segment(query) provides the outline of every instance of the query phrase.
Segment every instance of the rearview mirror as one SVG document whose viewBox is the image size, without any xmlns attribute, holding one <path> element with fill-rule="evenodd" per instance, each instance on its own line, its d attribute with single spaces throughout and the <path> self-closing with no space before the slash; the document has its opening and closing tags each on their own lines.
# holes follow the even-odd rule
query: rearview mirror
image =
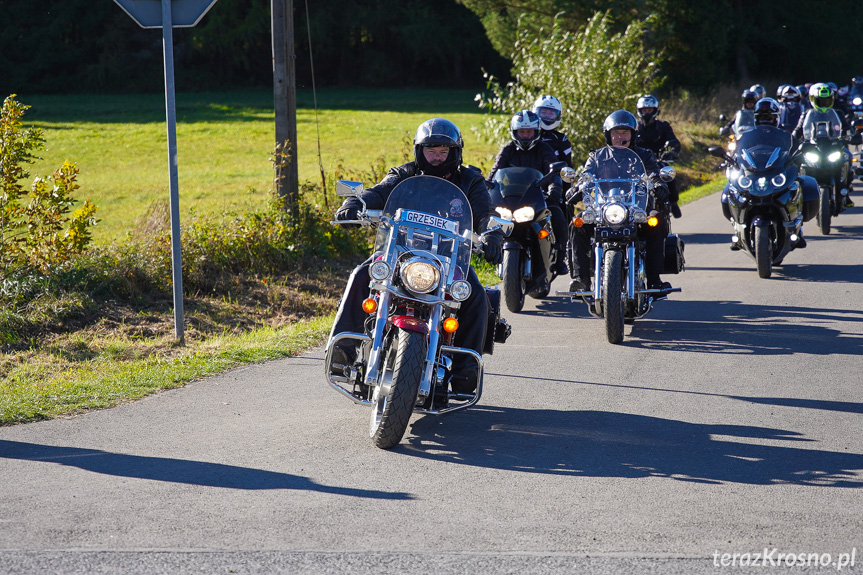
<svg viewBox="0 0 863 575">
<path fill-rule="evenodd" d="M 710 155 L 720 158 L 725 159 L 726 157 L 726 152 L 722 147 L 718 146 L 710 146 L 707 150 Z"/>
<path fill-rule="evenodd" d="M 491 216 L 488 225 L 487 231 L 501 230 L 504 236 L 507 237 L 510 235 L 514 227 L 514 223 L 510 220 L 504 219 L 498 216 Z"/>
<path fill-rule="evenodd" d="M 659 172 L 660 178 L 665 182 L 670 182 L 675 179 L 676 175 L 676 169 L 670 166 L 666 166 L 661 168 Z"/>
<path fill-rule="evenodd" d="M 362 192 L 364 188 L 363 183 L 359 182 L 343 180 L 338 180 L 336 184 L 336 192 L 339 197 L 350 197 L 359 196 Z"/>
</svg>

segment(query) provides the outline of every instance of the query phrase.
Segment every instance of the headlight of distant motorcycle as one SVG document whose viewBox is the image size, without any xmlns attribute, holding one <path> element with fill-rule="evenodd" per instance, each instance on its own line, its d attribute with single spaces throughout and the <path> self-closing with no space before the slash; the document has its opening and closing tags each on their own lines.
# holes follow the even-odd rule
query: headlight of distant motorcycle
<svg viewBox="0 0 863 575">
<path fill-rule="evenodd" d="M 513 220 L 518 223 L 527 222 L 533 221 L 535 214 L 535 210 L 531 207 L 526 206 L 518 209 L 513 212 Z"/>
<path fill-rule="evenodd" d="M 786 178 L 784 174 L 778 174 L 771 179 L 771 182 L 775 187 L 780 188 L 786 183 Z"/>
<path fill-rule="evenodd" d="M 467 281 L 463 280 L 459 280 L 450 285 L 449 291 L 453 298 L 457 301 L 463 301 L 467 299 L 470 295 L 471 291 L 471 286 Z"/>
<path fill-rule="evenodd" d="M 737 184 L 739 188 L 743 190 L 747 190 L 751 187 L 753 182 L 751 178 L 745 175 L 741 175 L 737 180 Z"/>
<path fill-rule="evenodd" d="M 863 98 L 857 97 L 855 97 L 852 101 L 852 103 L 853 105 L 858 106 L 863 105 Z"/>
<path fill-rule="evenodd" d="M 805 159 L 808 164 L 816 164 L 818 163 L 820 159 L 819 155 L 815 152 L 806 152 L 804 156 Z"/>
<path fill-rule="evenodd" d="M 382 261 L 376 261 L 369 267 L 369 272 L 372 278 L 379 281 L 386 279 L 390 276 L 390 266 L 386 262 Z"/>
<path fill-rule="evenodd" d="M 503 218 L 512 221 L 513 219 L 513 215 L 512 211 L 506 208 L 502 207 L 495 207 L 497 213 Z"/>
<path fill-rule="evenodd" d="M 842 152 L 840 151 L 834 151 L 828 155 L 827 160 L 830 162 L 837 162 L 842 156 Z"/>
<path fill-rule="evenodd" d="M 605 208 L 604 213 L 604 218 L 609 224 L 615 225 L 623 223 L 627 217 L 627 211 L 625 207 L 617 203 L 613 203 Z"/>
<path fill-rule="evenodd" d="M 426 293 L 430 292 L 436 288 L 440 280 L 440 272 L 438 268 L 427 260 L 419 258 L 413 258 L 401 265 L 401 277 L 407 287 L 412 291 L 419 293 Z"/>
</svg>

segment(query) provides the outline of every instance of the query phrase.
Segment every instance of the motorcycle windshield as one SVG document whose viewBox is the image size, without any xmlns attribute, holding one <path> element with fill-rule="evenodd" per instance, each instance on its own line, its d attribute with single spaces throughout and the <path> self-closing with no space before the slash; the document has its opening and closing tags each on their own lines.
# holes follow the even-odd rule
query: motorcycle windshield
<svg viewBox="0 0 863 575">
<path fill-rule="evenodd" d="M 498 170 L 494 176 L 494 181 L 499 184 L 501 196 L 505 198 L 513 196 L 520 197 L 524 195 L 531 185 L 540 180 L 544 176 L 537 170 L 532 168 L 518 167 L 510 167 Z"/>
<path fill-rule="evenodd" d="M 792 137 L 787 131 L 769 126 L 758 126 L 740 135 L 734 155 L 736 162 L 748 172 L 765 173 L 771 173 L 778 172 L 784 169 L 789 154 L 793 143 Z"/>
<path fill-rule="evenodd" d="M 469 202 L 459 187 L 444 179 L 431 176 L 414 176 L 401 181 L 389 195 L 383 210 L 383 216 L 393 219 L 399 218 L 402 223 L 398 232 L 396 244 L 410 250 L 419 250 L 431 252 L 441 257 L 454 259 L 457 266 L 466 274 L 469 266 L 473 216 Z M 389 226 L 380 226 L 376 235 L 375 252 L 383 250 L 387 244 L 392 230 Z M 467 240 L 463 241 L 454 240 L 455 235 Z M 457 253 L 453 258 L 454 249 Z"/>
<path fill-rule="evenodd" d="M 607 146 L 593 153 L 592 159 L 585 165 L 585 172 L 590 174 L 595 178 L 594 201 L 599 204 L 611 201 L 621 201 L 628 204 L 634 204 L 642 208 L 646 207 L 648 199 L 641 177 L 647 172 L 640 157 L 632 149 Z"/>
</svg>

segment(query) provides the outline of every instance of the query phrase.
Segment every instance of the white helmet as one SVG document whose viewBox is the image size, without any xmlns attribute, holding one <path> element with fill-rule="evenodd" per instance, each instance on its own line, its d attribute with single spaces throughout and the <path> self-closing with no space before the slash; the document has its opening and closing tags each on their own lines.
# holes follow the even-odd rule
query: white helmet
<svg viewBox="0 0 863 575">
<path fill-rule="evenodd" d="M 650 94 L 647 94 L 640 97 L 637 101 L 636 108 L 638 116 L 647 124 L 650 124 L 659 112 L 659 103 L 656 97 Z M 653 111 L 649 113 L 642 111 L 647 108 L 653 108 Z"/>
<path fill-rule="evenodd" d="M 532 149 L 541 138 L 540 123 L 539 117 L 533 112 L 529 110 L 521 110 L 513 116 L 510 126 L 512 139 L 519 148 L 526 151 Z M 517 132 L 521 129 L 530 129 L 534 131 L 532 137 L 521 139 Z"/>
<path fill-rule="evenodd" d="M 543 130 L 552 130 L 556 128 L 560 125 L 563 108 L 561 103 L 556 97 L 549 95 L 543 95 L 535 101 L 532 111 L 539 116 Z"/>
</svg>

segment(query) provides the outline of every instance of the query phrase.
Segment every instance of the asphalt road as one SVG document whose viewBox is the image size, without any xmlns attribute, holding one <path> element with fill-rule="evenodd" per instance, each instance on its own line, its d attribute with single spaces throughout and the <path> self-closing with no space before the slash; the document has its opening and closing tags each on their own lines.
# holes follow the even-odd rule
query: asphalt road
<svg viewBox="0 0 863 575">
<path fill-rule="evenodd" d="M 863 359 L 863 207 L 841 214 L 830 237 L 819 235 L 813 222 L 807 226 L 808 248 L 791 253 L 771 279 L 759 279 L 752 258 L 727 249 L 731 226 L 722 219 L 716 195 L 685 206 L 684 216 L 672 225 L 686 240 L 687 271 L 666 278 L 683 289 L 627 329 L 623 345 L 607 344 L 601 320 L 589 316 L 584 305 L 557 297 L 528 302 L 523 314 L 506 314 L 514 327 L 512 338 L 487 360 L 486 392 L 477 407 L 443 417 L 415 417 L 399 449 L 376 450 L 367 437 L 368 411 L 333 392 L 323 381 L 321 348 L 301 356 L 240 369 L 129 404 L 76 417 L 0 429 L 0 573 L 293 573 L 688 574 L 746 571 L 796 573 L 863 572 Z"/>
</svg>

